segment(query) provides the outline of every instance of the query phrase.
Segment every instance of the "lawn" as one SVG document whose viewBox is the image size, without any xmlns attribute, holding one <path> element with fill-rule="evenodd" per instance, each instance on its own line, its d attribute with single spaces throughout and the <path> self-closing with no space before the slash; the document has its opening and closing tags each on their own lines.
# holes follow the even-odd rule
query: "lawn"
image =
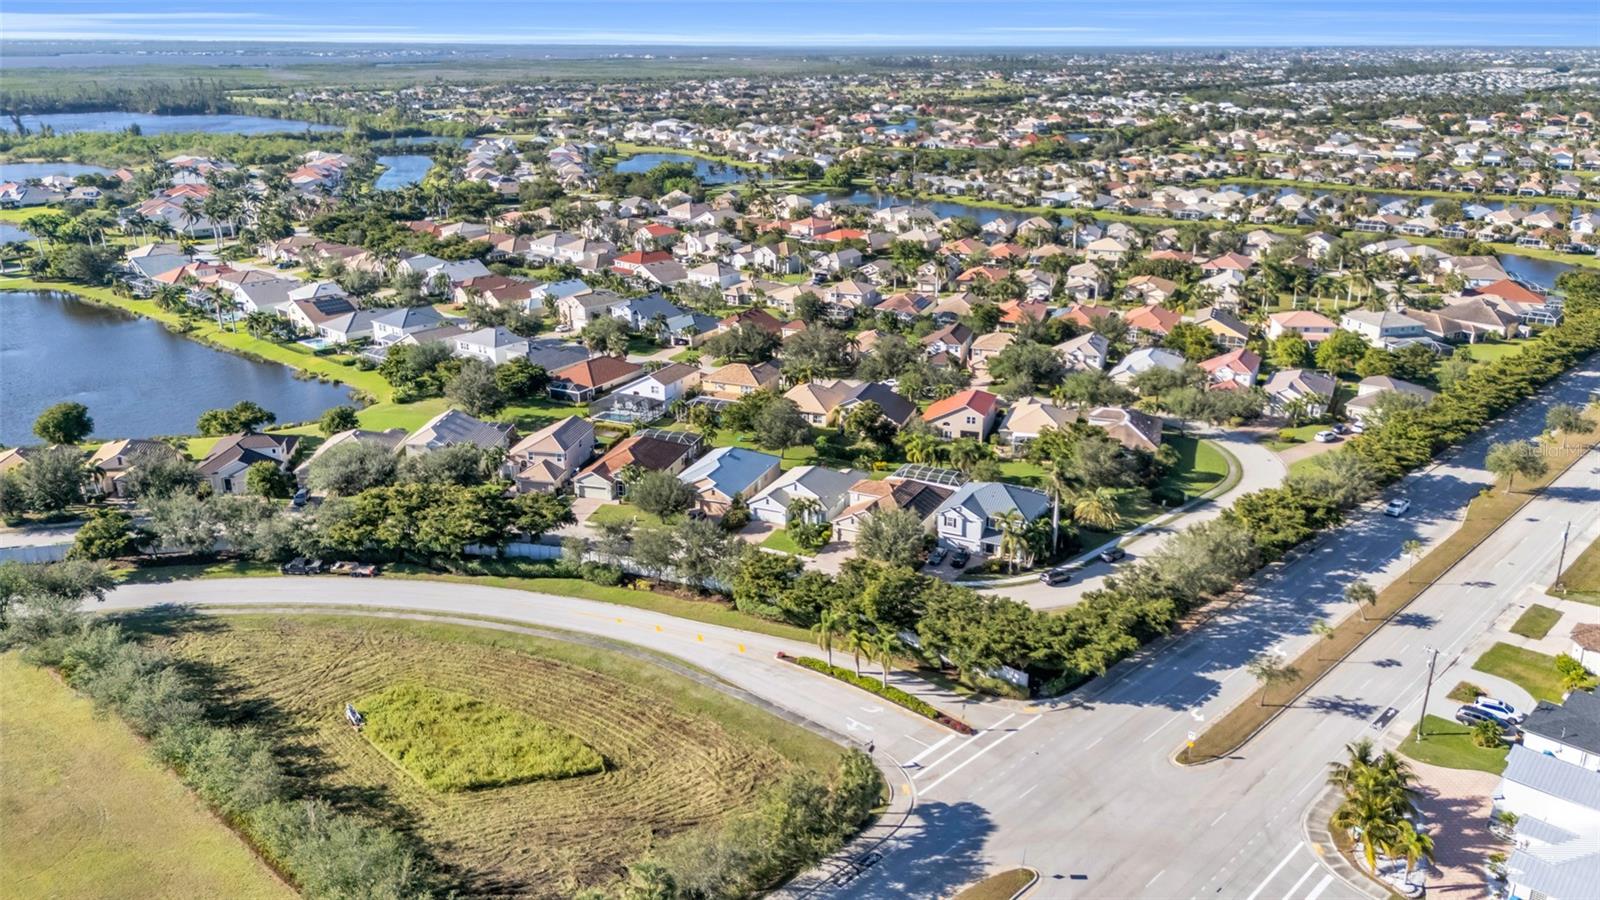
<svg viewBox="0 0 1600 900">
<path fill-rule="evenodd" d="M 1280 451 L 1296 445 L 1313 441 L 1315 434 L 1330 427 L 1325 424 L 1310 424 L 1296 427 L 1280 429 L 1273 438 L 1265 441 L 1268 446 L 1275 451 Z M 1277 435 L 1289 436 L 1292 440 L 1282 440 Z"/>
<path fill-rule="evenodd" d="M 1559 591 L 1552 589 L 1550 593 L 1555 596 L 1591 604 L 1600 605 L 1600 540 L 1596 540 L 1589 545 L 1566 569 L 1558 579 L 1563 589 Z"/>
<path fill-rule="evenodd" d="M 1510 628 L 1511 633 L 1536 640 L 1545 637 L 1561 617 L 1561 613 L 1554 609 L 1537 604 L 1533 604 L 1524 612 Z"/>
<path fill-rule="evenodd" d="M 615 502 L 600 506 L 592 513 L 588 521 L 595 525 L 619 523 L 630 520 L 641 526 L 660 526 L 666 524 L 660 517 L 642 510 L 626 502 Z"/>
<path fill-rule="evenodd" d="M 810 555 L 797 544 L 784 527 L 771 532 L 761 543 L 762 547 L 798 556 L 806 556 Z"/>
<path fill-rule="evenodd" d="M 610 883 L 622 867 L 662 844 L 714 826 L 750 805 L 762 787 L 801 767 L 830 774 L 841 753 L 836 745 L 743 702 L 631 654 L 496 630 L 372 617 L 262 614 L 151 623 L 161 641 L 180 657 L 212 674 L 233 715 L 265 723 L 303 790 L 409 831 L 456 877 L 461 895 L 567 896 Z M 508 714 L 572 736 L 605 761 L 603 772 L 458 792 L 437 792 L 401 771 L 341 714 L 346 701 L 375 698 L 379 714 L 397 686 L 427 684 L 433 697 L 413 695 L 399 702 L 409 710 L 425 704 L 438 731 L 483 735 L 487 719 L 502 727 Z M 486 704 L 464 714 L 454 696 Z M 446 751 L 442 744 L 427 754 L 435 759 Z"/>
<path fill-rule="evenodd" d="M 1479 770 L 1496 774 L 1503 773 L 1510 747 L 1505 744 L 1493 749 L 1482 748 L 1473 743 L 1471 730 L 1464 725 L 1429 714 L 1424 721 L 1426 739 L 1419 741 L 1416 728 L 1411 729 L 1398 749 L 1401 754 L 1423 763 L 1447 768 Z"/>
<path fill-rule="evenodd" d="M 1457 352 L 1465 354 L 1478 362 L 1486 362 L 1496 360 L 1519 352 L 1528 341 L 1523 339 L 1508 340 L 1478 343 L 1466 345 L 1458 348 Z"/>
<path fill-rule="evenodd" d="M 605 761 L 591 748 L 572 735 L 516 711 L 488 701 L 419 684 L 397 684 L 356 701 L 355 707 L 366 718 L 362 734 L 387 758 L 428 787 L 445 792 L 475 790 L 588 775 L 605 770 Z"/>
<path fill-rule="evenodd" d="M 956 895 L 955 900 L 1008 900 L 1025 887 L 1034 881 L 1036 873 L 1029 869 L 1018 868 L 1000 872 L 966 888 Z"/>
<path fill-rule="evenodd" d="M 118 721 L 96 714 L 90 701 L 74 694 L 50 673 L 22 663 L 13 653 L 0 656 L 0 806 L 5 824 L 0 829 L 0 872 L 5 872 L 3 895 L 14 900 L 65 898 L 91 900 L 136 897 L 294 898 L 294 894 L 253 853 L 171 774 L 152 760 L 143 743 Z"/>
<path fill-rule="evenodd" d="M 1476 685 L 1470 682 L 1462 681 L 1450 690 L 1446 696 L 1450 699 L 1465 704 L 1474 703 L 1484 692 Z"/>
<path fill-rule="evenodd" d="M 1497 642 L 1473 664 L 1473 669 L 1505 678 L 1525 689 L 1534 699 L 1560 703 L 1564 693 L 1555 665 L 1555 657 L 1502 642 Z"/>
</svg>

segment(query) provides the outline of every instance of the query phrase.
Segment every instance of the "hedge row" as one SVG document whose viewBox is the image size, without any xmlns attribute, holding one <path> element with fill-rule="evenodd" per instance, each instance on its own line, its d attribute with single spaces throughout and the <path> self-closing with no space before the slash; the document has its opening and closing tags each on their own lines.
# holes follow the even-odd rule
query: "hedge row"
<svg viewBox="0 0 1600 900">
<path fill-rule="evenodd" d="M 942 712 L 932 705 L 897 687 L 884 685 L 881 681 L 868 676 L 863 676 L 842 667 L 831 665 L 825 661 L 810 657 L 792 657 L 780 653 L 780 658 L 860 688 L 918 714 L 933 720 L 963 734 L 971 734 L 975 732 L 969 725 Z"/>
</svg>

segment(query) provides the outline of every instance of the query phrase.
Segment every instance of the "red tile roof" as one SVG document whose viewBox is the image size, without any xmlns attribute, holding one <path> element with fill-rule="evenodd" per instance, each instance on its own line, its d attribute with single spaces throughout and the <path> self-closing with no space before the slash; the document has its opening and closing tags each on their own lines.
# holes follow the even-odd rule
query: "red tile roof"
<svg viewBox="0 0 1600 900">
<path fill-rule="evenodd" d="M 934 421 L 964 408 L 972 410 L 986 417 L 994 412 L 998 404 L 998 396 L 981 390 L 969 389 L 931 404 L 923 415 L 924 421 Z"/>
</svg>

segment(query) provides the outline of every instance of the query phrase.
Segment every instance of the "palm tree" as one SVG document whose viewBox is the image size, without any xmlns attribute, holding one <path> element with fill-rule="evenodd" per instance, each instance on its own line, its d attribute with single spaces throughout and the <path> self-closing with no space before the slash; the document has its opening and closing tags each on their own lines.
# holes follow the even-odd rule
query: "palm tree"
<svg viewBox="0 0 1600 900">
<path fill-rule="evenodd" d="M 844 633 L 845 646 L 852 652 L 855 674 L 859 677 L 861 673 L 861 656 L 865 653 L 872 653 L 873 635 L 857 624 Z"/>
<path fill-rule="evenodd" d="M 1015 571 L 1016 565 L 1025 549 L 1024 533 L 1027 523 L 1022 513 L 1016 510 L 1011 510 L 996 516 L 996 523 L 1001 533 L 999 549 L 1000 555 L 1006 558 L 1011 571 Z"/>
<path fill-rule="evenodd" d="M 1078 491 L 1072 498 L 1072 517 L 1076 522 L 1101 531 L 1111 532 L 1120 525 L 1122 517 L 1117 505 L 1117 493 L 1110 487 L 1097 487 Z"/>
<path fill-rule="evenodd" d="M 1365 611 L 1367 606 L 1376 606 L 1378 597 L 1376 590 L 1369 584 L 1363 580 L 1357 580 L 1346 587 L 1343 594 L 1345 600 L 1356 604 L 1361 613 L 1363 622 L 1367 620 Z"/>
<path fill-rule="evenodd" d="M 1430 835 L 1417 829 L 1413 823 L 1405 821 L 1398 829 L 1398 833 L 1388 848 L 1390 853 L 1399 855 L 1405 858 L 1407 863 L 1405 873 L 1408 879 L 1419 859 L 1425 858 L 1432 862 L 1434 858 L 1434 843 Z"/>
<path fill-rule="evenodd" d="M 884 688 L 888 687 L 887 677 L 893 658 L 900 648 L 900 640 L 894 632 L 886 628 L 879 631 L 869 643 L 872 653 L 876 658 L 880 665 L 882 682 Z"/>
<path fill-rule="evenodd" d="M 937 437 L 927 431 L 914 431 L 905 433 L 902 437 L 901 441 L 907 461 L 916 464 L 931 464 L 936 460 L 940 442 Z"/>
<path fill-rule="evenodd" d="M 1345 746 L 1348 762 L 1335 762 L 1330 764 L 1330 770 L 1327 781 L 1329 785 L 1338 789 L 1347 794 L 1351 793 L 1360 774 L 1371 767 L 1375 761 L 1373 741 L 1369 738 L 1362 738 Z"/>
<path fill-rule="evenodd" d="M 838 613 L 831 609 L 824 609 L 819 614 L 817 622 L 811 627 L 811 631 L 815 637 L 818 647 L 826 653 L 828 665 L 832 667 L 832 652 L 834 640 L 837 634 L 840 617 Z"/>
<path fill-rule="evenodd" d="M 812 516 L 820 516 L 823 511 L 821 504 L 815 499 L 808 497 L 798 497 L 790 502 L 786 512 L 788 525 L 792 525 L 797 522 L 804 524 L 810 524 Z"/>
<path fill-rule="evenodd" d="M 1312 633 L 1319 636 L 1325 641 L 1332 641 L 1336 635 L 1336 629 L 1326 621 L 1318 620 L 1312 624 L 1310 629 Z M 1317 659 L 1321 660 L 1320 650 Z"/>
</svg>

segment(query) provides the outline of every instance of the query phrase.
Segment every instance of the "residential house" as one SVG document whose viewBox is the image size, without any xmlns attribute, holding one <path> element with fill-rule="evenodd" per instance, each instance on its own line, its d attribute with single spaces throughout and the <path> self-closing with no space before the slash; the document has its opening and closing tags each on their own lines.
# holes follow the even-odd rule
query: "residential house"
<svg viewBox="0 0 1600 900">
<path fill-rule="evenodd" d="M 991 380 L 988 371 L 990 361 L 1016 342 L 1015 333 L 1004 331 L 997 331 L 978 336 L 973 340 L 969 353 L 969 364 L 975 376 L 985 383 Z"/>
<path fill-rule="evenodd" d="M 587 464 L 594 452 L 596 440 L 594 425 L 581 417 L 569 416 L 525 437 L 508 450 L 502 471 L 511 478 L 518 492 L 551 493 L 564 487 L 583 465 Z"/>
<path fill-rule="evenodd" d="M 1109 375 L 1112 379 L 1120 384 L 1130 383 L 1140 373 L 1155 368 L 1164 368 L 1174 371 L 1182 371 L 1186 363 L 1185 358 L 1178 352 L 1158 347 L 1145 347 L 1133 351 L 1126 356 L 1110 370 Z"/>
<path fill-rule="evenodd" d="M 1593 897 L 1600 880 L 1600 847 L 1594 837 L 1600 833 L 1600 773 L 1522 745 L 1512 743 L 1501 780 L 1493 795 L 1493 816 L 1509 813 L 1515 815 L 1514 838 L 1504 865 L 1507 897 L 1560 899 Z"/>
<path fill-rule="evenodd" d="M 738 447 L 717 447 L 678 474 L 678 479 L 693 488 L 697 495 L 696 508 L 709 517 L 719 517 L 727 512 L 736 497 L 749 498 L 774 482 L 781 472 L 781 459 L 775 455 Z"/>
<path fill-rule="evenodd" d="M 1412 397 L 1424 404 L 1431 402 L 1437 393 L 1420 385 L 1387 376 L 1372 376 L 1362 380 L 1357 386 L 1357 396 L 1344 403 L 1344 411 L 1351 418 L 1358 422 L 1365 424 L 1378 408 L 1379 397 L 1386 394 L 1397 393 Z"/>
<path fill-rule="evenodd" d="M 588 403 L 607 391 L 636 379 L 643 370 L 643 366 L 618 356 L 595 356 L 550 372 L 551 379 L 547 389 L 550 396 L 554 399 L 572 403 Z"/>
<path fill-rule="evenodd" d="M 922 337 L 921 342 L 930 357 L 945 356 L 959 366 L 965 366 L 968 361 L 974 336 L 970 328 L 958 322 L 940 328 Z"/>
<path fill-rule="evenodd" d="M 1213 307 L 1207 307 L 1196 311 L 1191 317 L 1192 322 L 1210 332 L 1223 347 L 1230 349 L 1244 347 L 1250 336 L 1250 328 L 1230 312 Z"/>
<path fill-rule="evenodd" d="M 1090 331 L 1056 345 L 1054 349 L 1069 372 L 1092 371 L 1103 371 L 1108 359 L 1110 349 L 1109 340 L 1099 333 Z"/>
<path fill-rule="evenodd" d="M 781 474 L 778 478 L 748 500 L 751 516 L 756 520 L 783 527 L 788 524 L 790 505 L 798 498 L 815 502 L 817 509 L 802 516 L 809 523 L 828 522 L 847 506 L 851 487 L 867 477 L 867 473 L 852 469 L 838 470 L 820 466 L 799 466 Z"/>
<path fill-rule="evenodd" d="M 781 374 L 778 366 L 770 362 L 762 362 L 757 364 L 731 363 L 703 376 L 700 384 L 703 394 L 719 398 L 732 400 L 764 389 L 774 389 L 778 386 Z"/>
<path fill-rule="evenodd" d="M 248 490 L 246 474 L 251 465 L 262 462 L 270 463 L 282 471 L 287 471 L 300 441 L 299 436 L 243 432 L 222 437 L 196 468 L 215 494 L 245 494 Z"/>
<path fill-rule="evenodd" d="M 1002 540 L 1002 523 L 1016 513 L 1025 524 L 1050 515 L 1051 501 L 1044 492 L 1004 482 L 970 482 L 961 486 L 941 504 L 934 514 L 934 531 L 939 543 L 989 555 L 998 554 Z"/>
<path fill-rule="evenodd" d="M 1373 311 L 1361 309 L 1355 309 L 1344 313 L 1340 321 L 1340 328 L 1356 333 L 1373 346 L 1386 349 L 1398 340 L 1425 337 L 1426 329 L 1424 323 L 1404 314 L 1390 310 Z"/>
<path fill-rule="evenodd" d="M 1213 389 L 1248 389 L 1254 387 L 1259 373 L 1262 361 L 1259 355 L 1243 346 L 1203 361 L 1197 365 L 1205 372 Z"/>
<path fill-rule="evenodd" d="M 1331 377 L 1309 369 L 1296 368 L 1280 370 L 1274 373 L 1262 388 L 1267 397 L 1269 411 L 1278 416 L 1289 416 L 1295 413 L 1304 418 L 1319 418 L 1327 414 L 1334 400 L 1336 381 Z"/>
<path fill-rule="evenodd" d="M 631 467 L 640 471 L 660 471 L 675 475 L 682 472 L 698 451 L 699 438 L 691 433 L 650 430 L 626 437 L 572 479 L 575 494 L 581 498 L 615 500 L 625 496 L 626 487 L 620 473 Z"/>
<path fill-rule="evenodd" d="M 948 440 L 971 438 L 981 442 L 986 440 L 996 421 L 1000 399 L 987 391 L 968 389 L 933 403 L 924 412 L 922 418 L 936 432 Z"/>
<path fill-rule="evenodd" d="M 1046 429 L 1061 430 L 1079 419 L 1077 412 L 1037 398 L 1023 398 L 1011 405 L 999 426 L 998 432 L 1001 440 L 1010 446 L 1014 454 L 1036 438 Z"/>
<path fill-rule="evenodd" d="M 1091 409 L 1084 419 L 1087 423 L 1101 429 L 1128 449 L 1153 453 L 1161 446 L 1163 421 L 1159 418 L 1135 409 L 1124 407 L 1108 406 Z"/>
<path fill-rule="evenodd" d="M 459 410 L 449 409 L 432 418 L 409 435 L 401 444 L 401 451 L 412 456 L 460 444 L 470 444 L 482 450 L 497 448 L 504 449 L 510 444 L 515 427 L 508 423 L 486 422 Z"/>
<path fill-rule="evenodd" d="M 324 440 L 308 458 L 297 466 L 294 472 L 297 482 L 303 485 L 308 482 L 310 472 L 315 463 L 335 448 L 347 443 L 375 444 L 392 453 L 396 451 L 407 436 L 407 432 L 402 428 L 395 428 L 384 431 L 373 431 L 361 429 L 352 429 L 336 433 Z"/>
<path fill-rule="evenodd" d="M 528 339 L 521 337 L 503 326 L 489 326 L 457 336 L 454 342 L 453 351 L 456 355 L 471 359 L 475 359 L 497 366 L 516 358 L 527 359 L 530 347 Z"/>
<path fill-rule="evenodd" d="M 1149 305 L 1156 305 L 1171 299 L 1177 294 L 1178 286 L 1175 282 L 1152 275 L 1139 275 L 1128 280 L 1122 291 L 1122 297 L 1127 300 L 1140 302 Z"/>
<path fill-rule="evenodd" d="M 685 396 L 700 385 L 703 375 L 697 367 L 682 363 L 673 363 L 647 374 L 617 389 L 614 395 L 624 394 L 649 399 L 664 407 Z"/>
<path fill-rule="evenodd" d="M 1338 326 L 1331 320 L 1317 312 L 1306 310 L 1295 310 L 1269 314 L 1266 334 L 1269 340 L 1276 340 L 1290 333 L 1298 334 L 1307 342 L 1314 345 L 1332 335 Z"/>
<path fill-rule="evenodd" d="M 806 382 L 796 385 L 783 395 L 795 404 L 802 416 L 813 426 L 822 427 L 840 424 L 843 417 L 858 404 L 871 401 L 878 406 L 886 418 L 898 427 L 904 427 L 918 412 L 916 405 L 882 382 L 869 382 L 851 379 L 837 379 Z"/>
<path fill-rule="evenodd" d="M 1519 727 L 1523 734 L 1522 746 L 1528 750 L 1543 754 L 1595 773 L 1600 773 L 1600 696 L 1588 691 L 1576 690 L 1568 692 L 1562 704 L 1540 701 Z"/>
<path fill-rule="evenodd" d="M 1505 339 L 1516 334 L 1520 321 L 1519 316 L 1481 297 L 1472 297 L 1448 304 L 1437 310 L 1409 310 L 1407 315 L 1423 323 L 1427 334 L 1442 341 L 1474 343 L 1490 337 Z"/>
<path fill-rule="evenodd" d="M 891 477 L 883 480 L 863 479 L 852 485 L 847 494 L 847 505 L 833 517 L 833 537 L 834 541 L 853 542 L 868 518 L 882 512 L 905 510 L 917 515 L 926 527 L 931 521 L 935 512 L 954 491 L 952 487 L 931 484 L 921 481 Z"/>
<path fill-rule="evenodd" d="M 408 335 L 438 327 L 447 322 L 434 306 L 415 306 L 373 311 L 373 316 L 370 323 L 373 342 L 380 346 L 390 345 Z"/>
<path fill-rule="evenodd" d="M 1182 317 L 1179 313 L 1161 306 L 1145 306 L 1128 313 L 1124 318 L 1133 337 L 1147 343 L 1157 342 L 1168 335 L 1175 326 L 1181 322 Z"/>
<path fill-rule="evenodd" d="M 178 458 L 178 453 L 172 446 L 160 441 L 144 439 L 120 439 L 103 443 L 88 459 L 87 465 L 91 472 L 91 485 L 94 493 L 107 497 L 127 497 L 126 480 L 139 466 L 161 460 Z"/>
</svg>

